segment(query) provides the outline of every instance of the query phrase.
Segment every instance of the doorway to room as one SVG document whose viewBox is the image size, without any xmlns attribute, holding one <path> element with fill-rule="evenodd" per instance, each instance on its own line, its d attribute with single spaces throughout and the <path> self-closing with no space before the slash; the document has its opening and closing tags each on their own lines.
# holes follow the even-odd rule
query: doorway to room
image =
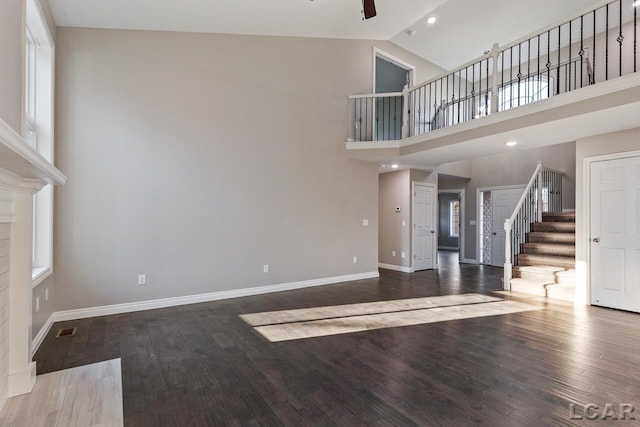
<svg viewBox="0 0 640 427">
<path fill-rule="evenodd" d="M 438 251 L 453 251 L 459 253 L 459 259 L 463 258 L 462 250 L 464 242 L 464 190 L 440 190 L 438 196 Z"/>
<path fill-rule="evenodd" d="M 524 191 L 525 186 L 518 186 L 514 187 L 502 187 L 478 189 L 478 225 L 477 223 L 478 234 L 477 238 L 478 244 L 479 263 L 500 267 L 504 267 L 505 257 L 505 238 L 504 222 L 512 215 L 515 208 Z"/>
<path fill-rule="evenodd" d="M 415 67 L 383 51 L 374 48 L 373 80 L 374 88 L 374 93 L 379 94 L 391 93 L 396 94 L 402 92 L 405 86 L 410 87 L 414 79 Z M 374 119 L 374 140 L 398 140 L 402 138 L 402 128 L 403 106 L 404 100 L 402 95 L 376 97 L 373 114 Z"/>
</svg>

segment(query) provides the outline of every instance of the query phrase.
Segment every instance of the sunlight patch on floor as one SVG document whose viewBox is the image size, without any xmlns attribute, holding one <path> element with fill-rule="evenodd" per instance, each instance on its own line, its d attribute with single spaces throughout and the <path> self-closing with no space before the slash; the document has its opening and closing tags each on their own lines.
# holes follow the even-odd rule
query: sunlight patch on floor
<svg viewBox="0 0 640 427">
<path fill-rule="evenodd" d="M 514 301 L 510 301 L 479 294 L 465 294 L 364 303 L 247 314 L 239 315 L 268 341 L 275 342 L 366 331 L 387 328 L 425 324 L 446 321 L 508 314 L 541 309 L 541 307 Z"/>
</svg>

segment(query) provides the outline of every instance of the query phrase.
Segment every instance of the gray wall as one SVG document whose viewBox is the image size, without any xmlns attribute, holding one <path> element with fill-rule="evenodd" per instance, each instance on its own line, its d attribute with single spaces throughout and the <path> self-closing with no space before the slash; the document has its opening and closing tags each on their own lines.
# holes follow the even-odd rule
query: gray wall
<svg viewBox="0 0 640 427">
<path fill-rule="evenodd" d="M 450 229 L 450 202 L 452 201 L 459 200 L 460 195 L 456 193 L 439 193 L 438 197 L 439 205 L 439 223 L 438 246 L 445 248 L 459 248 L 459 237 L 452 237 L 449 235 Z"/>
<path fill-rule="evenodd" d="M 23 5 L 22 0 L 3 0 L 0 9 L 0 118 L 20 134 L 22 133 L 22 115 L 23 107 L 22 96 L 23 80 L 22 67 L 24 46 L 22 41 Z"/>
<path fill-rule="evenodd" d="M 514 185 L 526 185 L 531 178 L 538 161 L 542 161 L 545 167 L 565 172 L 566 174 L 563 181 L 563 203 L 564 209 L 573 209 L 575 205 L 575 142 L 561 144 L 526 150 L 516 150 L 497 155 L 484 157 L 471 160 L 471 176 L 465 188 L 465 203 L 466 229 L 464 251 L 465 249 L 464 259 L 476 259 L 476 252 L 477 228 L 469 223 L 477 220 L 477 189 L 481 188 Z"/>
<path fill-rule="evenodd" d="M 410 175 L 410 170 L 392 172 L 379 174 L 379 263 L 410 267 L 411 265 L 410 227 L 411 219 Z M 395 207 L 400 207 L 400 212 L 395 211 Z M 400 257 L 405 251 L 405 258 Z M 391 254 L 395 251 L 395 257 Z"/>
<path fill-rule="evenodd" d="M 417 65 L 419 78 L 425 79 L 439 70 L 387 42 L 358 41 L 57 28 L 57 167 L 68 176 L 68 183 L 59 189 L 56 207 L 56 309 L 61 310 L 212 292 L 375 271 L 378 258 L 378 180 L 376 164 L 348 160 L 343 143 L 347 134 L 347 94 L 372 92 L 373 45 Z M 136 286 L 137 274 L 147 274 L 147 286 Z M 262 273 L 263 263 L 271 265 L 269 274 Z"/>
</svg>

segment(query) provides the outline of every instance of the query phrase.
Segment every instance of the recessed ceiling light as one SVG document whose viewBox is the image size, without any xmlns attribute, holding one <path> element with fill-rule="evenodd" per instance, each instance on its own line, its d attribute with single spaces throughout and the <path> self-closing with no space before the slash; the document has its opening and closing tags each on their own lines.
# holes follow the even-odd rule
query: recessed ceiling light
<svg viewBox="0 0 640 427">
<path fill-rule="evenodd" d="M 518 142 L 516 141 L 509 141 L 505 143 L 506 146 L 511 147 L 512 147 L 518 144 Z"/>
<path fill-rule="evenodd" d="M 396 169 L 400 166 L 399 165 L 394 163 L 395 164 L 393 164 L 390 166 L 394 169 Z"/>
<path fill-rule="evenodd" d="M 429 17 L 426 21 L 427 23 L 428 24 L 434 24 L 437 20 L 438 19 L 434 16 Z"/>
</svg>

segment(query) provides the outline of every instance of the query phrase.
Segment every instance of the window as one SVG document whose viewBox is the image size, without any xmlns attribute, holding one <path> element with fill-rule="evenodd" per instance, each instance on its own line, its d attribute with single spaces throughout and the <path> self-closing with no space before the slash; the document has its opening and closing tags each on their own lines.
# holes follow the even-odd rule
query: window
<svg viewBox="0 0 640 427">
<path fill-rule="evenodd" d="M 548 98 L 550 94 L 550 79 L 546 76 L 540 75 L 526 78 L 518 82 L 507 83 L 498 90 L 498 111 L 502 111 L 531 103 L 537 101 Z"/>
<path fill-rule="evenodd" d="M 451 237 L 459 237 L 460 221 L 460 200 L 451 200 L 449 207 L 449 226 L 450 224 L 449 235 Z"/>
<path fill-rule="evenodd" d="M 26 6 L 25 52 L 24 119 L 24 141 L 47 160 L 53 163 L 53 69 L 54 49 L 53 42 L 38 0 L 28 0 Z M 47 185 L 34 195 L 33 212 L 32 286 L 35 286 L 52 272 L 52 235 L 53 213 L 53 189 L 51 185 Z"/>
</svg>

